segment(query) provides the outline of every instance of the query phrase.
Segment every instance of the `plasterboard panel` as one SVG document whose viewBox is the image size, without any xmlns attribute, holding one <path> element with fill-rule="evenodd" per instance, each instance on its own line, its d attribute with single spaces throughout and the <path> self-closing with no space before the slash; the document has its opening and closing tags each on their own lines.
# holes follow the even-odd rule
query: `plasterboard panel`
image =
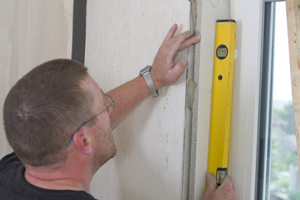
<svg viewBox="0 0 300 200">
<path fill-rule="evenodd" d="M 150 97 L 143 101 L 119 126 L 114 132 L 114 136 L 118 151 L 117 155 L 100 169 L 95 176 L 91 185 L 91 192 L 96 198 L 103 199 L 181 199 L 182 192 L 185 116 L 185 99 L 186 73 L 184 73 L 172 87 L 164 87 L 159 90 L 159 97 L 155 98 Z M 180 26 L 177 33 L 189 30 L 190 24 L 190 1 L 166 0 L 140 1 L 128 0 L 120 1 L 112 0 L 110 1 L 87 1 L 87 24 L 86 55 L 85 61 L 91 75 L 105 92 L 137 76 L 143 67 L 152 63 L 158 49 L 169 29 L 175 22 Z M 176 62 L 187 57 L 187 49 L 176 56 Z"/>
<path fill-rule="evenodd" d="M 9 90 L 16 82 L 20 78 L 31 69 L 45 61 L 56 58 L 70 58 L 71 52 L 72 24 L 73 0 L 65 0 L 55 1 L 49 0 L 45 1 L 31 0 L 24 1 L 22 0 L 2 0 L 0 3 L 0 59 L 0 66 L 1 70 L 0 77 L 0 104 L 2 108 L 6 96 Z M 0 123 L 0 151 L 1 157 L 12 151 L 6 140 L 3 123 Z M 2 121 L 3 112 L 1 108 L 0 120 Z"/>
</svg>

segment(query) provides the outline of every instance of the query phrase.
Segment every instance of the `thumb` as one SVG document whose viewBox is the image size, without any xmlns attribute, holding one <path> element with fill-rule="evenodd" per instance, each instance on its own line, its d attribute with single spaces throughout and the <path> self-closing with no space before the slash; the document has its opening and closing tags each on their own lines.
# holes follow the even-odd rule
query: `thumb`
<svg viewBox="0 0 300 200">
<path fill-rule="evenodd" d="M 205 192 L 209 193 L 214 192 L 212 191 L 216 190 L 217 186 L 217 183 L 215 178 L 212 173 L 207 173 L 206 178 L 208 183 L 207 187 L 207 191 Z"/>
<path fill-rule="evenodd" d="M 175 65 L 173 69 L 169 69 L 171 70 L 169 71 L 172 75 L 172 77 L 176 79 L 177 81 L 177 79 L 184 71 L 188 63 L 189 62 L 185 59 L 181 61 Z"/>
</svg>

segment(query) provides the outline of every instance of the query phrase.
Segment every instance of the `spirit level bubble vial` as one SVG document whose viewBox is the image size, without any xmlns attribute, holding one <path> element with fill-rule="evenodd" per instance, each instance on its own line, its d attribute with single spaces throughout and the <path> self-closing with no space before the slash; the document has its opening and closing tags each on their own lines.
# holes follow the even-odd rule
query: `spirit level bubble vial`
<svg viewBox="0 0 300 200">
<path fill-rule="evenodd" d="M 229 137 L 230 131 L 231 108 L 232 96 L 233 75 L 235 46 L 236 24 L 235 20 L 218 20 L 216 23 L 214 64 L 213 69 L 212 92 L 210 126 L 208 156 L 207 172 L 213 174 L 216 178 L 218 186 L 220 186 L 225 177 L 228 166 Z"/>
</svg>

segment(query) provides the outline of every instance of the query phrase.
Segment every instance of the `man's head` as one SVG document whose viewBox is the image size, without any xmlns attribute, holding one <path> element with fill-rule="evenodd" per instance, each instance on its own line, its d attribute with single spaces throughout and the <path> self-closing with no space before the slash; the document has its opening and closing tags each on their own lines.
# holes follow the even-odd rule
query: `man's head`
<svg viewBox="0 0 300 200">
<path fill-rule="evenodd" d="M 33 166 L 45 166 L 65 161 L 68 155 L 66 146 L 72 134 L 80 124 L 92 116 L 92 108 L 94 101 L 94 96 L 88 91 L 82 89 L 81 83 L 88 77 L 87 68 L 78 62 L 65 59 L 57 59 L 42 64 L 33 69 L 18 81 L 9 92 L 5 101 L 3 115 L 6 134 L 9 143 L 23 163 Z"/>
<path fill-rule="evenodd" d="M 92 171 L 94 172 L 106 162 L 113 157 L 114 157 L 117 151 L 116 146 L 114 142 L 112 131 L 110 124 L 110 114 L 112 111 L 114 106 L 110 106 L 115 103 L 114 100 L 105 95 L 102 90 L 98 85 L 92 78 L 93 77 L 89 76 L 81 83 L 83 89 L 88 92 L 93 96 L 94 102 L 92 108 L 92 118 L 90 118 L 88 123 L 79 129 L 77 133 L 75 133 L 74 137 L 73 146 L 82 153 L 91 155 L 91 163 Z M 88 162 L 89 159 L 85 160 L 84 162 Z"/>
</svg>

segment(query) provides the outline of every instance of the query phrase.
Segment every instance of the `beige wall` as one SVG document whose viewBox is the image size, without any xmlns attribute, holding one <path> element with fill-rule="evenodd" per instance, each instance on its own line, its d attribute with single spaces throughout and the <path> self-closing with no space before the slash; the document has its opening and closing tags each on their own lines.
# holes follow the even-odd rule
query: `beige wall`
<svg viewBox="0 0 300 200">
<path fill-rule="evenodd" d="M 230 171 L 234 179 L 239 199 L 253 199 L 255 169 L 258 92 L 260 48 L 261 4 L 260 0 L 243 1 L 239 0 L 223 1 L 216 0 L 206 1 L 198 0 L 198 27 L 202 36 L 202 42 L 196 46 L 200 59 L 195 63 L 200 66 L 198 91 L 199 91 L 197 147 L 193 153 L 197 155 L 194 174 L 195 178 L 195 199 L 199 199 L 204 195 L 209 126 L 211 77 L 212 73 L 215 20 L 222 18 L 233 18 L 237 20 L 237 27 L 235 71 L 230 152 Z M 117 156 L 100 169 L 92 181 L 91 192 L 98 199 L 181 199 L 183 192 L 183 180 L 185 113 L 186 72 L 174 86 L 161 88 L 159 98 L 149 98 L 142 102 L 116 130 L 114 135 L 118 149 Z M 157 50 L 170 27 L 176 22 L 180 26 L 177 33 L 190 29 L 190 2 L 186 0 L 142 0 L 138 1 L 134 0 L 88 0 L 87 13 L 86 67 L 105 92 L 137 76 L 141 68 L 152 63 Z M 2 106 L 7 93 L 14 83 L 28 71 L 42 62 L 58 57 L 71 58 L 73 0 L 0 0 L 0 105 Z M 12 151 L 6 142 L 2 119 L 2 107 L 0 113 L 0 157 Z M 187 57 L 189 51 L 183 51 L 177 56 L 176 61 Z"/>
<path fill-rule="evenodd" d="M 93 179 L 91 191 L 98 199 L 138 199 L 181 199 L 182 194 L 183 166 L 185 118 L 185 99 L 186 73 L 184 73 L 175 85 L 170 87 L 164 87 L 159 90 L 159 98 L 148 98 L 140 104 L 114 132 L 114 136 L 118 151 L 117 156 L 102 167 Z M 150 1 L 142 0 L 138 1 L 134 0 L 111 0 L 109 1 L 88 1 L 87 8 L 86 64 L 91 74 L 105 92 L 137 76 L 142 68 L 152 63 L 158 49 L 169 29 L 174 23 L 178 23 L 179 27 L 178 33 L 190 29 L 190 2 L 186 0 L 154 0 Z M 177 61 L 187 57 L 187 49 L 178 55 Z"/>
<path fill-rule="evenodd" d="M 45 1 L 35 0 L 0 0 L 0 57 L 0 103 L 1 107 L 0 124 L 0 153 L 1 157 L 7 153 L 12 152 L 6 141 L 2 120 L 2 107 L 6 96 L 9 90 L 15 83 L 15 82 L 31 69 L 41 63 L 54 58 L 65 57 L 70 58 L 71 54 L 72 22 L 73 0 L 60 0 L 55 1 L 49 0 Z"/>
<path fill-rule="evenodd" d="M 94 178 L 91 187 L 91 193 L 98 199 L 181 199 L 182 192 L 185 114 L 185 88 L 186 76 L 185 72 L 174 86 L 161 88 L 159 92 L 160 96 L 154 99 L 149 98 L 142 102 L 114 133 L 118 151 L 117 156 L 100 169 Z M 88 1 L 87 8 L 87 23 L 86 64 L 89 68 L 90 73 L 103 89 L 107 91 L 137 76 L 140 69 L 152 62 L 158 49 L 169 29 L 175 22 L 179 25 L 178 33 L 189 29 L 190 21 L 190 2 L 178 0 L 152 1 L 139 1 L 127 0 L 125 1 Z M 1 92 L 0 102 L 2 106 L 6 95 L 15 82 L 31 69 L 42 62 L 59 57 L 70 58 L 71 52 L 73 0 L 46 1 L 34 0 L 1 0 L 0 5 L 0 58 L 1 76 L 0 86 Z M 6 142 L 2 123 L 0 127 L 0 157 L 12 151 Z M 187 57 L 187 50 L 180 53 L 176 59 L 177 61 Z M 2 120 L 2 108 L 0 118 Z"/>
</svg>

